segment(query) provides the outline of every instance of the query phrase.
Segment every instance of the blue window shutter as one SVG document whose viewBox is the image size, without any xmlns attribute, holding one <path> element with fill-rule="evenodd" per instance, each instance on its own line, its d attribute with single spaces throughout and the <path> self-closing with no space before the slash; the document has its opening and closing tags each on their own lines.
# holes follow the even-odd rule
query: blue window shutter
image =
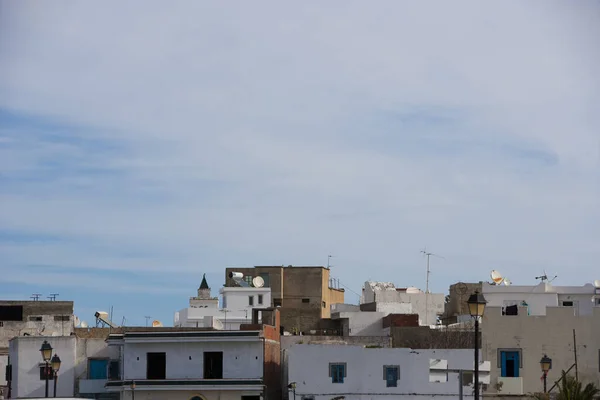
<svg viewBox="0 0 600 400">
<path fill-rule="evenodd" d="M 107 379 L 107 374 L 108 360 L 104 359 L 90 359 L 89 362 L 89 379 Z"/>
</svg>

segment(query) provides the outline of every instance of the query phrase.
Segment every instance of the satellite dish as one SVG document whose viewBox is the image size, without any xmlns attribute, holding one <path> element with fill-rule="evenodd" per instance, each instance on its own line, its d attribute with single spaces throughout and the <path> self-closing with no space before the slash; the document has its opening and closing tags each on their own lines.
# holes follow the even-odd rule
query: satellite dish
<svg viewBox="0 0 600 400">
<path fill-rule="evenodd" d="M 154 320 L 152 323 L 152 327 L 163 327 L 163 326 L 162 322 L 158 321 L 159 320 Z"/>
<path fill-rule="evenodd" d="M 264 280 L 262 277 L 258 276 L 257 276 L 253 278 L 252 282 L 254 287 L 259 288 L 263 287 L 264 285 Z"/>
<path fill-rule="evenodd" d="M 496 270 L 492 270 L 490 274 L 491 278 L 496 285 L 500 285 L 503 281 L 504 279 L 501 274 L 497 271 Z"/>
<path fill-rule="evenodd" d="M 80 325 L 81 328 L 86 328 L 88 327 L 88 323 L 86 321 L 82 321 Z"/>
<path fill-rule="evenodd" d="M 596 288 L 600 288 L 600 280 L 595 280 L 594 283 L 594 287 Z"/>
<path fill-rule="evenodd" d="M 508 286 L 512 284 L 512 283 L 508 278 L 504 278 L 504 281 L 503 282 L 505 286 Z"/>
</svg>

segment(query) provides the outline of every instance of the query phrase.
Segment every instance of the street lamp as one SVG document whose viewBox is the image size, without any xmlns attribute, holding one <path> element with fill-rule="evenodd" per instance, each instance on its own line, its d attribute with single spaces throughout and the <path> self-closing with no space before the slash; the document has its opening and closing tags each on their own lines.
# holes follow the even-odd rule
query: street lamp
<svg viewBox="0 0 600 400">
<path fill-rule="evenodd" d="M 550 369 L 551 369 L 552 365 L 552 361 L 545 353 L 544 355 L 540 361 L 540 365 L 543 373 L 543 385 L 544 393 L 547 393 L 547 374 Z"/>
<path fill-rule="evenodd" d="M 61 362 L 61 361 L 58 355 L 56 354 L 55 353 L 51 360 L 54 382 L 54 397 L 57 397 L 57 375 L 60 368 Z"/>
<path fill-rule="evenodd" d="M 51 359 L 52 355 L 52 347 L 45 339 L 40 349 L 42 356 L 43 360 L 45 363 L 44 375 L 45 379 L 45 397 L 48 398 L 49 396 L 49 378 L 50 368 L 49 363 Z"/>
<path fill-rule="evenodd" d="M 293 393 L 293 399 L 296 400 L 296 382 L 292 382 L 287 385 L 289 391 L 290 389 Z"/>
<path fill-rule="evenodd" d="M 475 325 L 474 333 L 474 400 L 479 400 L 479 342 L 479 318 L 483 316 L 485 308 L 487 302 L 482 294 L 477 291 L 475 291 L 469 298 L 467 302 L 471 317 L 474 318 L 474 327 Z"/>
</svg>

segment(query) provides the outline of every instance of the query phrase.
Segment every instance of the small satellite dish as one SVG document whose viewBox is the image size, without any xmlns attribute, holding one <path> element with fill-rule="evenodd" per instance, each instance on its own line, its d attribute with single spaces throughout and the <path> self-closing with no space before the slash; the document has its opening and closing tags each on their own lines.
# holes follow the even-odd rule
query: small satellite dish
<svg viewBox="0 0 600 400">
<path fill-rule="evenodd" d="M 158 321 L 159 320 L 154 320 L 152 323 L 152 327 L 163 327 L 163 326 L 162 322 Z"/>
<path fill-rule="evenodd" d="M 505 286 L 508 286 L 512 284 L 512 283 L 508 278 L 504 278 L 504 281 L 503 282 Z"/>
<path fill-rule="evenodd" d="M 600 288 L 600 280 L 595 280 L 594 283 L 594 287 L 596 288 Z"/>
<path fill-rule="evenodd" d="M 491 278 L 495 284 L 495 285 L 499 285 L 503 282 L 504 278 L 503 277 L 498 271 L 494 270 L 492 270 L 490 274 Z"/>
<path fill-rule="evenodd" d="M 252 282 L 254 287 L 259 288 L 263 287 L 264 285 L 264 280 L 262 277 L 258 276 L 257 276 L 253 278 Z"/>
<path fill-rule="evenodd" d="M 88 327 L 88 323 L 86 321 L 82 321 L 80 325 L 81 328 L 86 328 Z"/>
</svg>

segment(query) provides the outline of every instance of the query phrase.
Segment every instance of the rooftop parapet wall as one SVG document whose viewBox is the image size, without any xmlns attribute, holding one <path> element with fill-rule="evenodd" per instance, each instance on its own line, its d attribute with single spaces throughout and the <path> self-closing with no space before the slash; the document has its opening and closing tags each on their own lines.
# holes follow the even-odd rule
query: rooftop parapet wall
<svg viewBox="0 0 600 400">
<path fill-rule="evenodd" d="M 566 320 L 575 318 L 578 319 L 583 319 L 596 320 L 600 321 L 600 307 L 593 307 L 592 314 L 579 315 L 576 307 L 552 306 L 547 306 L 546 309 L 545 315 L 528 315 L 528 307 L 524 306 L 518 308 L 518 315 L 502 315 L 502 311 L 503 307 L 486 307 L 482 322 L 500 319 L 504 321 L 511 319 L 540 320 L 545 321 L 549 320 L 562 319 Z"/>
</svg>

